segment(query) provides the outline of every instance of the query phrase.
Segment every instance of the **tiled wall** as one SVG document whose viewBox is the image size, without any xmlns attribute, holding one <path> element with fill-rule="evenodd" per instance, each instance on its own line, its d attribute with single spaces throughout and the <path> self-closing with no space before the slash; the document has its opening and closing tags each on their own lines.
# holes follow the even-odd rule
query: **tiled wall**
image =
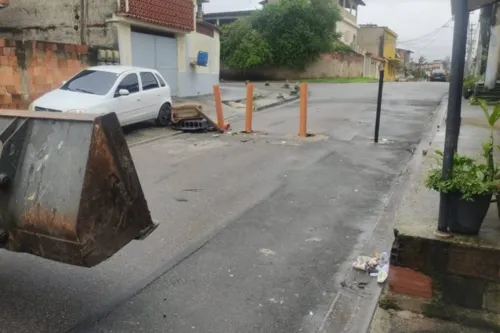
<svg viewBox="0 0 500 333">
<path fill-rule="evenodd" d="M 126 4 L 125 0 L 120 0 L 120 4 L 119 13 L 122 15 L 171 28 L 186 31 L 192 31 L 195 29 L 194 24 L 194 15 L 193 0 L 128 0 L 129 7 L 127 12 Z"/>
</svg>

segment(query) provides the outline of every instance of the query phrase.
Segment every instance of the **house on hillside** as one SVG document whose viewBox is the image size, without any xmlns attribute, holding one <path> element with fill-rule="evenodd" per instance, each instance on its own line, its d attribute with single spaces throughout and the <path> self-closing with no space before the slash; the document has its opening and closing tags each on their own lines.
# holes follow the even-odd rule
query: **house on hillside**
<svg viewBox="0 0 500 333">
<path fill-rule="evenodd" d="M 391 81 L 396 79 L 397 70 L 401 65 L 401 60 L 396 50 L 397 34 L 387 27 L 370 24 L 368 25 L 361 25 L 359 30 L 358 41 L 359 46 L 368 52 L 377 56 L 385 58 L 385 80 Z"/>
<path fill-rule="evenodd" d="M 365 3 L 361 0 L 331 0 L 338 3 L 342 17 L 342 19 L 337 26 L 337 32 L 341 34 L 341 39 L 344 43 L 353 47 L 357 52 L 356 48 L 359 28 L 357 21 L 359 6 L 365 6 Z M 215 25 L 223 25 L 231 23 L 238 19 L 250 16 L 253 10 L 249 10 L 245 11 L 233 11 L 213 13 L 205 14 L 204 17 L 205 21 Z M 264 0 L 259 3 L 264 6 L 268 4 L 276 3 L 280 0 Z"/>
<path fill-rule="evenodd" d="M 10 1 L 10 5 L 0 12 L 0 21 L 2 25 L 0 37 L 86 45 L 91 49 L 99 49 L 100 62 L 155 68 L 164 75 L 170 86 L 174 95 L 189 96 L 211 93 L 213 85 L 219 82 L 220 41 L 218 28 L 198 19 L 197 13 L 208 0 L 57 0 L 48 1 L 25 0 L 21 1 Z M 198 66 L 196 61 L 199 51 L 208 52 L 209 56 L 208 66 Z"/>
</svg>

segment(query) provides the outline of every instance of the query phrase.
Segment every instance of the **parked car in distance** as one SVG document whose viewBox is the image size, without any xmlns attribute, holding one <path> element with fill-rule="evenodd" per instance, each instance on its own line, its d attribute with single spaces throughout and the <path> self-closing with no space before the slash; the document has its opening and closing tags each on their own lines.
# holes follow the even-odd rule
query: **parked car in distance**
<svg viewBox="0 0 500 333">
<path fill-rule="evenodd" d="M 168 126 L 171 118 L 171 107 L 172 103 L 170 87 L 159 72 L 152 69 L 122 66 L 97 66 L 83 70 L 67 81 L 59 88 L 47 93 L 34 101 L 30 106 L 30 111 L 41 112 L 58 112 L 100 114 L 115 112 L 122 127 L 123 126 L 154 119 L 159 126 Z"/>
<path fill-rule="evenodd" d="M 445 71 L 437 69 L 432 71 L 429 77 L 429 81 L 433 82 L 435 81 L 446 82 L 447 80 L 447 75 Z"/>
</svg>

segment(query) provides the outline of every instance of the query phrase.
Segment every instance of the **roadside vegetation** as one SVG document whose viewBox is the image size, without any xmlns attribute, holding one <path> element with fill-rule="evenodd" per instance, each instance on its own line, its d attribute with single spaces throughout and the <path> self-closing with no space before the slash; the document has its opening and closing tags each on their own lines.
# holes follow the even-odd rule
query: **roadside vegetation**
<svg viewBox="0 0 500 333">
<path fill-rule="evenodd" d="M 263 66 L 282 67 L 298 69 L 302 69 L 309 63 L 317 59 L 321 53 L 336 51 L 348 52 L 348 46 L 339 47 L 338 36 L 335 32 L 337 23 L 342 19 L 334 0 L 283 0 L 276 4 L 267 5 L 261 10 L 255 11 L 250 17 L 238 20 L 231 24 L 222 27 L 221 46 L 221 59 L 227 66 L 237 69 L 248 69 Z"/>
<path fill-rule="evenodd" d="M 356 77 L 354 78 L 325 78 L 305 79 L 299 80 L 299 82 L 320 83 L 371 83 L 378 82 L 378 80 L 374 78 L 360 77 Z"/>
</svg>

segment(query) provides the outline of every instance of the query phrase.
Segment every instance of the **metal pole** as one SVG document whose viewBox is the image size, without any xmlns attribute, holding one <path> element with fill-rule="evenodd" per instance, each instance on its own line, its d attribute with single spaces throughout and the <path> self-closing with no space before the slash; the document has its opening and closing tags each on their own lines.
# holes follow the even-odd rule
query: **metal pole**
<svg viewBox="0 0 500 333">
<path fill-rule="evenodd" d="M 382 97 L 383 93 L 384 75 L 385 72 L 383 68 L 381 69 L 380 70 L 379 77 L 379 81 L 378 96 L 377 103 L 376 118 L 375 129 L 374 142 L 378 144 L 379 138 L 380 121 L 381 113 Z"/>
<path fill-rule="evenodd" d="M 468 20 L 469 22 L 468 0 L 456 0 L 452 57 L 448 107 L 447 114 L 444 153 L 442 172 L 443 179 L 449 179 L 452 175 L 453 161 L 454 155 L 457 150 L 461 119 L 461 109 L 464 73 Z M 450 196 L 441 192 L 440 199 L 438 233 L 448 234 L 448 229 L 451 205 L 450 204 Z"/>
</svg>

